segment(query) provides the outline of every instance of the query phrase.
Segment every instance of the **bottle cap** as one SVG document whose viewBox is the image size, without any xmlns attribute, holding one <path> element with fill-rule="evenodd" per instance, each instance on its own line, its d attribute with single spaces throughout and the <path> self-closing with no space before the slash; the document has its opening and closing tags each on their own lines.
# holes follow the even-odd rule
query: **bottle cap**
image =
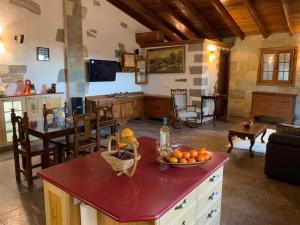
<svg viewBox="0 0 300 225">
<path fill-rule="evenodd" d="M 163 124 L 166 125 L 167 125 L 167 117 L 164 117 L 163 120 Z"/>
</svg>

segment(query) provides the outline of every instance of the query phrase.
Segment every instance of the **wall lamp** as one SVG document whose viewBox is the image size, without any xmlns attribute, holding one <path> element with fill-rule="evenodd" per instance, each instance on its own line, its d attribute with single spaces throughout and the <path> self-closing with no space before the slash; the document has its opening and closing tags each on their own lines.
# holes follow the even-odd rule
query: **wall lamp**
<svg viewBox="0 0 300 225">
<path fill-rule="evenodd" d="M 5 47 L 2 41 L 2 36 L 3 30 L 4 30 L 2 26 L 0 26 L 0 55 L 4 53 L 5 51 Z"/>
<path fill-rule="evenodd" d="M 216 46 L 214 45 L 208 45 L 209 57 L 209 62 L 214 62 L 216 59 Z"/>
</svg>

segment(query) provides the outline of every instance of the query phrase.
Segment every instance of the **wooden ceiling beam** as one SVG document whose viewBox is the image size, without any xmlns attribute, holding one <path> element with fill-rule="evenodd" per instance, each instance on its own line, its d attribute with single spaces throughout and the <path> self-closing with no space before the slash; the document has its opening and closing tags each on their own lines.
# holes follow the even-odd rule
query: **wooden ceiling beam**
<svg viewBox="0 0 300 225">
<path fill-rule="evenodd" d="M 229 13 L 222 3 L 218 0 L 212 0 L 210 1 L 213 6 L 224 19 L 228 24 L 234 33 L 238 36 L 243 40 L 245 38 L 245 34 L 238 25 Z"/>
<path fill-rule="evenodd" d="M 173 17 L 179 22 L 187 28 L 191 34 L 196 38 L 193 39 L 203 38 L 203 34 L 199 32 L 197 28 L 196 28 L 190 23 L 186 22 L 183 15 L 172 8 L 167 4 L 165 0 L 156 0 L 161 9 L 162 7 L 167 13 Z"/>
<path fill-rule="evenodd" d="M 158 29 L 158 28 L 144 19 L 137 13 L 125 4 L 118 0 L 106 0 L 110 3 L 128 15 L 142 24 L 148 28 L 153 31 L 157 31 Z M 172 32 L 167 29 L 161 29 L 161 31 L 165 33 L 166 37 L 167 40 L 172 41 L 178 41 L 182 39 L 177 36 L 178 35 L 173 35 L 173 32 Z"/>
<path fill-rule="evenodd" d="M 253 5 L 250 1 L 251 0 L 245 0 L 243 1 L 246 7 L 257 26 L 259 30 L 263 36 L 265 38 L 266 38 L 270 35 L 265 28 L 260 19 L 258 15 L 256 10 Z"/>
<path fill-rule="evenodd" d="M 290 22 L 288 15 L 288 12 L 286 4 L 287 4 L 285 0 L 280 0 L 281 5 L 284 15 L 286 23 L 287 28 L 290 35 L 291 37 L 293 34 L 293 33 Z"/>
<path fill-rule="evenodd" d="M 162 31 L 169 34 L 173 37 L 174 40 L 178 41 L 184 39 L 178 33 L 170 29 L 165 23 L 165 21 L 160 18 L 154 13 L 149 10 L 140 0 L 131 0 L 130 3 L 130 4 L 134 4 L 134 5 L 138 6 L 147 17 L 151 18 L 151 20 L 155 22 L 161 30 Z M 187 38 L 184 34 L 182 35 L 186 38 Z M 181 31 L 176 30 L 179 32 Z"/>
<path fill-rule="evenodd" d="M 191 0 L 179 0 L 185 8 L 188 11 L 198 19 L 204 27 L 206 27 L 220 42 L 222 39 L 222 37 L 218 33 L 206 19 L 206 18 L 199 13 L 196 9 L 194 5 L 189 1 Z"/>
</svg>

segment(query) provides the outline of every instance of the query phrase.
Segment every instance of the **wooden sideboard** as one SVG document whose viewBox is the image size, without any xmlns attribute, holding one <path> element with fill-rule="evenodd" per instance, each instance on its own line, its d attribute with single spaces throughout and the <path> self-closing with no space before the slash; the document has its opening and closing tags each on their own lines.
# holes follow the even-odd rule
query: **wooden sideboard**
<svg viewBox="0 0 300 225">
<path fill-rule="evenodd" d="M 252 118 L 255 116 L 270 116 L 280 118 L 283 122 L 293 124 L 294 122 L 295 114 L 295 110 L 296 94 L 271 93 L 267 92 L 253 92 L 252 95 L 252 101 L 250 117 Z"/>
<path fill-rule="evenodd" d="M 103 95 L 86 97 L 86 112 L 95 112 L 98 106 L 112 105 L 113 109 L 113 116 L 118 119 L 120 125 L 124 125 L 130 120 L 136 118 L 150 118 L 161 119 L 166 116 L 171 119 L 172 110 L 171 101 L 171 97 L 167 96 L 159 96 L 145 95 L 141 93 L 133 93 L 123 98 L 116 98 Z"/>
</svg>

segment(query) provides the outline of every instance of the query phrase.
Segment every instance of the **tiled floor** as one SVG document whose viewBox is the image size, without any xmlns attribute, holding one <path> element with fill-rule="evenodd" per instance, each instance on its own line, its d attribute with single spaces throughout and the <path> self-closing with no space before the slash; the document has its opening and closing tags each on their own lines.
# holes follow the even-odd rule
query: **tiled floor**
<svg viewBox="0 0 300 225">
<path fill-rule="evenodd" d="M 300 225 L 300 186 L 292 185 L 278 181 L 268 179 L 263 175 L 264 155 L 255 155 L 255 158 L 249 160 L 248 152 L 234 149 L 231 154 L 231 159 L 225 167 L 224 176 L 223 196 L 222 207 L 222 225 Z M 42 185 L 40 180 L 35 180 L 35 186 L 33 191 L 28 191 L 27 188 L 16 185 L 14 174 L 14 165 L 12 157 L 12 153 L 2 153 L 0 157 L 0 225 L 44 225 L 45 216 L 44 213 Z M 218 122 L 216 129 L 210 124 L 194 129 L 184 127 L 180 130 L 172 130 L 172 139 L 177 142 L 196 147 L 203 146 L 212 151 L 226 152 L 227 148 L 227 141 L 226 128 L 232 125 L 232 123 Z M 155 121 L 133 121 L 127 125 L 133 128 L 137 133 L 138 136 L 148 136 L 157 138 L 159 134 L 159 129 L 162 123 Z"/>
</svg>

